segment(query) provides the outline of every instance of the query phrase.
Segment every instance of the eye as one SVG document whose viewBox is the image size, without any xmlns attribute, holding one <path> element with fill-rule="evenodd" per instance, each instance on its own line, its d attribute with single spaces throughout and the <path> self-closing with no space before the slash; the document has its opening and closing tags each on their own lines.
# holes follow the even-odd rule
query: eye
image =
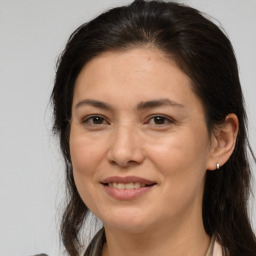
<svg viewBox="0 0 256 256">
<path fill-rule="evenodd" d="M 160 115 L 157 115 L 150 117 L 146 123 L 150 125 L 158 126 L 162 126 L 167 125 L 174 123 L 174 122 L 171 118 L 164 116 Z"/>
<path fill-rule="evenodd" d="M 83 119 L 82 123 L 85 125 L 96 126 L 107 125 L 108 123 L 104 117 L 97 115 L 92 115 L 90 116 L 89 116 L 84 119 Z"/>
</svg>

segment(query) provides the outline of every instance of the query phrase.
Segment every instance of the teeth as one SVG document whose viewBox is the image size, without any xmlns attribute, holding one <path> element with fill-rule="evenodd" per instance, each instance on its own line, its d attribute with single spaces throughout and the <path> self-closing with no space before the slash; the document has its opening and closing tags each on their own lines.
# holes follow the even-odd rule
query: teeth
<svg viewBox="0 0 256 256">
<path fill-rule="evenodd" d="M 147 185 L 138 182 L 132 183 L 126 183 L 128 184 L 121 183 L 117 183 L 113 182 L 115 183 L 108 183 L 108 184 L 109 187 L 113 187 L 119 189 L 136 189 L 141 187 L 145 187 Z"/>
<path fill-rule="evenodd" d="M 144 184 L 140 184 L 139 182 L 135 182 L 137 183 L 134 183 L 134 188 L 138 188 L 142 186 L 143 187 L 146 185 Z"/>
<path fill-rule="evenodd" d="M 117 183 L 117 188 L 120 189 L 125 189 L 125 184 L 121 183 Z"/>
<path fill-rule="evenodd" d="M 132 183 L 127 183 L 129 184 L 125 184 L 125 188 L 128 189 L 134 189 L 135 187 L 136 186 Z"/>
</svg>

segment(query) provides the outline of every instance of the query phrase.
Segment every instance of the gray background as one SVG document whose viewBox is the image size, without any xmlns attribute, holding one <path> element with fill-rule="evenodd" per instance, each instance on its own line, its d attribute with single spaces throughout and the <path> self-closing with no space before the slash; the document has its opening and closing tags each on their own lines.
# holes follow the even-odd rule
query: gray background
<svg viewBox="0 0 256 256">
<path fill-rule="evenodd" d="M 130 2 L 131 1 L 99 0 L 92 1 L 86 0 L 15 0 L 0 0 L 0 124 L 0 157 L 1 161 L 0 198 L 0 256 L 27 256 L 41 252 L 45 252 L 52 256 L 60 254 L 58 238 L 59 204 L 64 195 L 63 182 L 63 168 L 55 137 L 51 133 L 51 108 L 49 100 L 54 78 L 55 63 L 58 55 L 63 48 L 68 37 L 76 27 L 94 17 L 105 9 Z M 188 0 L 182 1 L 203 11 L 214 17 L 223 25 L 233 44 L 238 60 L 241 80 L 248 110 L 250 138 L 254 151 L 256 151 L 256 119 L 255 115 L 256 75 L 256 0 Z M 251 200 L 252 223 L 256 229 L 256 205 L 255 200 Z M 254 184 L 254 193 L 256 189 Z"/>
</svg>

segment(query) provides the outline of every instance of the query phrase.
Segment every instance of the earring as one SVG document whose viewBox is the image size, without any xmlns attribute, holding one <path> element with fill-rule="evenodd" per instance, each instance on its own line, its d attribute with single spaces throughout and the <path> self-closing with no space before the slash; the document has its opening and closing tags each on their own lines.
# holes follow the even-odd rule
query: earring
<svg viewBox="0 0 256 256">
<path fill-rule="evenodd" d="M 216 169 L 220 169 L 220 164 L 218 162 L 216 165 Z"/>
</svg>

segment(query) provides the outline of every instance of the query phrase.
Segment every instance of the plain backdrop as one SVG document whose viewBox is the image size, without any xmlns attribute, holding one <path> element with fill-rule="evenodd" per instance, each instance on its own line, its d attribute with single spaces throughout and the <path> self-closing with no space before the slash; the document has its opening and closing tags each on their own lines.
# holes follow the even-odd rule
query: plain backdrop
<svg viewBox="0 0 256 256">
<path fill-rule="evenodd" d="M 51 256 L 60 255 L 62 250 L 59 246 L 58 229 L 60 202 L 64 194 L 63 181 L 64 171 L 56 140 L 51 132 L 51 107 L 49 99 L 53 84 L 55 68 L 57 57 L 63 49 L 68 37 L 78 26 L 99 14 L 104 10 L 119 5 L 127 4 L 131 1 L 101 0 L 0 0 L 0 157 L 1 161 L 0 172 L 0 256 L 26 256 L 44 252 Z M 184 0 L 184 2 L 214 17 L 222 24 L 233 44 L 239 64 L 240 76 L 248 111 L 250 139 L 252 144 L 252 148 L 256 151 L 256 119 L 255 115 L 256 77 L 256 0 Z M 255 200 L 251 200 L 251 216 L 254 228 L 256 227 L 256 205 Z M 254 193 L 256 189 L 254 184 Z"/>
</svg>

